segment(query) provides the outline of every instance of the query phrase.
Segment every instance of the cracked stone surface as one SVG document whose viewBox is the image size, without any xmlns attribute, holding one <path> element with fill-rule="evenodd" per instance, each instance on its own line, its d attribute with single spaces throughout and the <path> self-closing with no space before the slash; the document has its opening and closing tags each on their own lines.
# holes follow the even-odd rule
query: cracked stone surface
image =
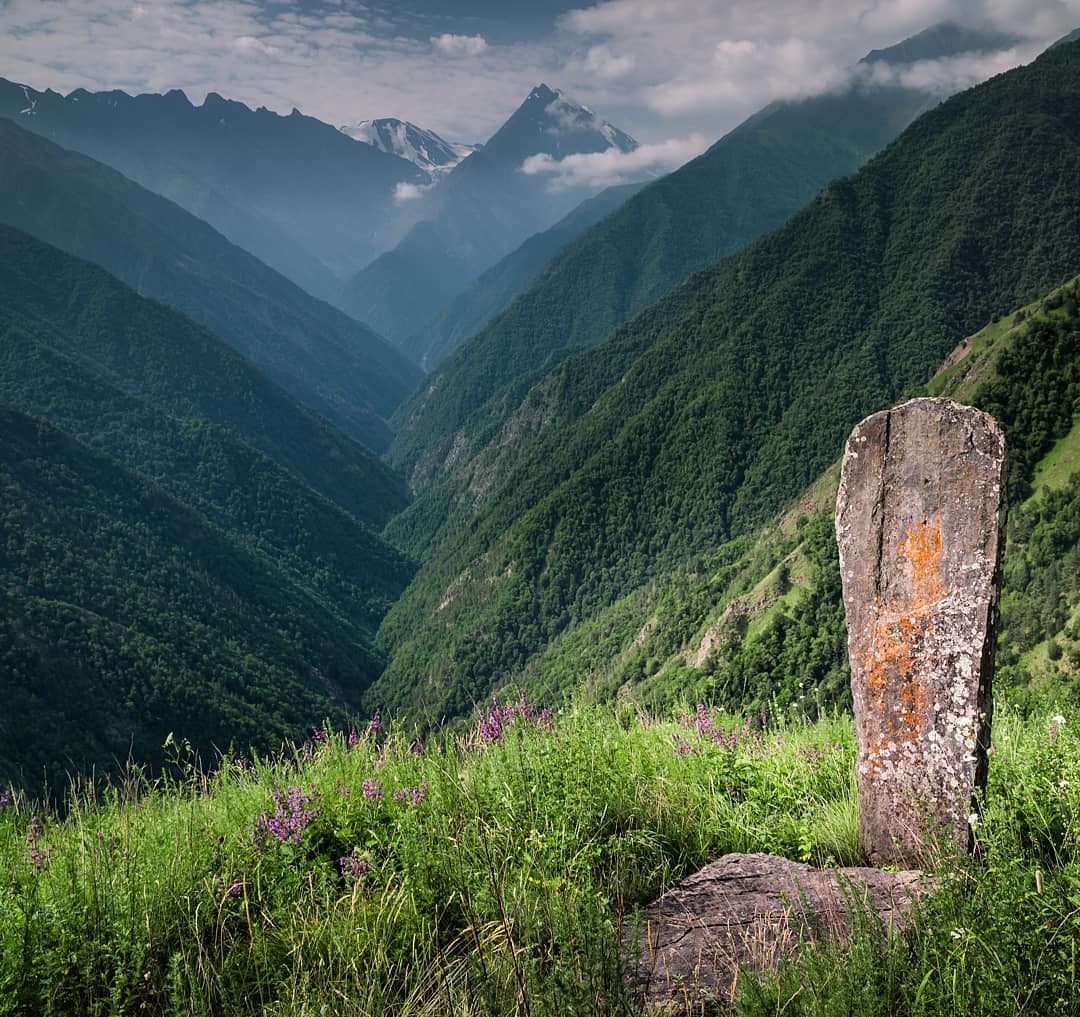
<svg viewBox="0 0 1080 1017">
<path fill-rule="evenodd" d="M 967 851 L 971 842 L 970 820 L 979 792 L 985 790 L 992 700 L 991 687 L 1004 530 L 1004 436 L 992 416 L 943 399 L 915 399 L 865 419 L 853 430 L 845 449 L 836 515 L 858 749 L 859 837 L 864 855 L 872 865 L 918 866 L 929 848 L 945 845 Z"/>
<path fill-rule="evenodd" d="M 887 927 L 900 921 L 920 890 L 921 873 L 870 868 L 819 869 L 766 854 L 733 854 L 722 857 L 676 885 L 645 910 L 635 954 L 637 962 L 630 972 L 631 990 L 652 1009 L 698 1012 L 694 1005 L 710 999 L 732 1000 L 741 967 L 765 969 L 796 953 L 802 943 L 827 937 L 845 943 L 855 914 L 876 915 Z"/>
</svg>

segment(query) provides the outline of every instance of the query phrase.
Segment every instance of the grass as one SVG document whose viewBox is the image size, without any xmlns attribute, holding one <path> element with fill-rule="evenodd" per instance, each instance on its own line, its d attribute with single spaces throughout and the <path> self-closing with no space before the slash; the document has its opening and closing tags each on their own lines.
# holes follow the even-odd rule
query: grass
<svg viewBox="0 0 1080 1017">
<path fill-rule="evenodd" d="M 620 940 L 633 932 L 636 910 L 683 876 L 728 851 L 767 851 L 823 865 L 857 861 L 853 735 L 845 716 L 757 730 L 750 722 L 700 710 L 659 722 L 624 704 L 615 710 L 570 710 L 552 720 L 524 704 L 485 710 L 471 736 L 415 744 L 408 735 L 371 728 L 353 733 L 324 733 L 275 760 L 228 758 L 207 777 L 179 749 L 177 778 L 149 783 L 135 771 L 113 786 L 76 788 L 64 817 L 46 814 L 15 795 L 0 811 L 0 1014 L 542 1015 L 635 1013 L 640 1008 L 624 993 Z M 1077 993 L 1076 944 L 1080 936 L 1080 881 L 1076 841 L 1080 791 L 1080 717 L 1060 722 L 1006 712 L 997 721 L 980 863 L 953 863 L 904 936 L 888 936 L 870 922 L 841 957 L 826 947 L 805 949 L 799 965 L 767 977 L 744 977 L 732 1010 L 741 1014 L 1065 1013 Z"/>
</svg>

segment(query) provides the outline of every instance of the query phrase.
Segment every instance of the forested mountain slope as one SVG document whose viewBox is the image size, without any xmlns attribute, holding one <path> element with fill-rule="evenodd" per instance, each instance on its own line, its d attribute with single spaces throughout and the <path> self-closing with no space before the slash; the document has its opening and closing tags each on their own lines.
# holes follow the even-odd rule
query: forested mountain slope
<svg viewBox="0 0 1080 1017">
<path fill-rule="evenodd" d="M 167 733 L 190 739 L 210 763 L 214 747 L 274 747 L 312 721 L 355 701 L 379 665 L 370 647 L 341 616 L 257 555 L 238 546 L 199 515 L 45 423 L 0 407 L 0 534 L 0 696 L 0 779 L 40 794 L 45 780 L 58 792 L 70 773 L 112 772 L 129 756 L 142 763 L 161 763 Z"/>
<path fill-rule="evenodd" d="M 427 549 L 429 560 L 382 626 L 380 638 L 394 658 L 369 700 L 420 707 L 433 716 L 461 711 L 521 669 L 554 638 L 660 574 L 749 530 L 778 509 L 835 459 L 852 424 L 926 381 L 948 351 L 992 316 L 1028 302 L 1080 269 L 1080 44 L 1056 47 L 1034 62 L 955 97 L 919 119 L 855 177 L 835 182 L 785 226 L 698 275 L 592 350 L 574 356 L 539 383 L 464 476 L 395 522 L 393 533 Z M 428 538 L 425 511 L 452 521 Z"/>
<path fill-rule="evenodd" d="M 148 191 L 109 168 L 75 152 L 67 151 L 0 117 L 0 219 L 73 254 L 95 262 L 138 291 L 177 308 L 227 341 L 296 397 L 369 446 L 381 451 L 391 436 L 385 420 L 418 383 L 422 372 L 370 330 L 305 292 L 175 204 Z"/>
<path fill-rule="evenodd" d="M 529 695 L 550 703 L 570 694 L 592 701 L 626 694 L 651 706 L 690 701 L 716 702 L 752 714 L 792 705 L 812 715 L 825 704 L 848 701 L 850 677 L 833 520 L 839 461 L 759 530 L 704 552 L 567 630 L 530 663 L 520 681 Z M 1001 422 L 1007 434 L 1009 519 L 995 685 L 998 695 L 1022 702 L 1043 692 L 1060 697 L 1080 695 L 1080 277 L 1032 305 L 1005 316 L 957 346 L 926 391 L 987 409 Z"/>
<path fill-rule="evenodd" d="M 220 339 L 172 309 L 142 297 L 99 268 L 7 226 L 0 226 L 0 328 L 5 332 L 14 329 L 45 340 L 52 348 L 88 365 L 125 393 L 155 403 L 172 415 L 202 417 L 237 432 L 253 446 L 298 475 L 316 490 L 375 527 L 406 505 L 409 497 L 401 481 L 368 450 L 298 404 Z M 24 367 L 11 342 L 0 346 L 5 366 L 0 378 L 17 378 Z"/>
<path fill-rule="evenodd" d="M 552 227 L 529 238 L 517 249 L 486 271 L 439 315 L 403 345 L 424 369 L 431 370 L 510 302 L 544 266 L 550 259 L 594 224 L 607 216 L 640 190 L 645 184 L 637 183 L 610 187 L 584 202 Z"/>
<path fill-rule="evenodd" d="M 423 489 L 474 452 L 489 428 L 503 422 L 527 389 L 520 381 L 533 380 L 575 349 L 597 345 L 617 325 L 660 298 L 691 273 L 784 222 L 834 178 L 852 173 L 939 98 L 921 91 L 856 83 L 847 92 L 768 106 L 714 144 L 705 154 L 646 188 L 556 256 L 532 285 L 505 310 L 446 361 L 398 414 L 399 427 L 390 452 L 392 461 L 408 471 L 414 488 Z M 916 54 L 944 55 L 1006 47 L 1008 40 L 944 26 L 867 57 L 863 64 L 913 59 Z"/>
<path fill-rule="evenodd" d="M 171 729 L 209 754 L 213 744 L 270 747 L 331 712 L 340 717 L 383 668 L 373 644 L 377 625 L 412 575 L 412 565 L 371 530 L 405 503 L 405 489 L 372 454 L 296 403 L 221 341 L 180 314 L 136 294 L 100 269 L 8 227 L 0 227 L 0 406 L 5 440 L 0 476 L 4 493 L 0 533 L 0 670 L 6 711 L 0 723 L 0 778 L 38 789 L 44 772 L 59 787 L 67 769 L 105 771 L 131 751 L 140 762 L 160 763 L 164 736 Z"/>
</svg>

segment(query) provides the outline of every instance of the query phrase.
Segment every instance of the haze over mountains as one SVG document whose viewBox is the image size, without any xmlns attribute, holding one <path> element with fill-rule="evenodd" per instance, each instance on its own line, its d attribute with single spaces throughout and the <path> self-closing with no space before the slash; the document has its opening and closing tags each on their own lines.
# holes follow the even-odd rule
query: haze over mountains
<svg viewBox="0 0 1080 1017">
<path fill-rule="evenodd" d="M 1080 269 L 1080 43 L 1061 43 L 1034 62 L 949 99 L 901 84 L 889 68 L 1010 46 L 1012 38 L 944 25 L 866 57 L 844 90 L 764 108 L 687 165 L 660 179 L 599 192 L 552 189 L 547 177 L 520 172 L 531 155 L 635 151 L 634 139 L 542 84 L 491 139 L 467 156 L 404 120 L 372 120 L 348 134 L 295 112 L 289 118 L 211 97 L 38 92 L 0 80 L 0 474 L 0 694 L 14 707 L 0 716 L 0 777 L 34 790 L 87 766 L 108 767 L 128 751 L 156 766 L 170 730 L 211 756 L 226 745 L 271 747 L 308 725 L 386 707 L 422 725 L 460 718 L 495 690 L 520 683 L 549 702 L 632 693 L 667 703 L 689 695 L 758 706 L 809 681 L 820 702 L 841 702 L 846 678 L 831 537 L 819 492 L 853 422 L 924 385 L 963 338 L 1030 303 L 963 395 L 995 407 L 1018 451 L 1013 497 L 1035 515 L 1039 476 L 1057 471 L 1055 500 L 1014 546 L 1010 680 L 1023 688 L 1054 639 L 1063 683 L 1079 633 L 1080 590 L 1059 564 L 1076 551 L 1067 469 L 1080 408 L 1075 288 L 1057 289 Z"/>
</svg>

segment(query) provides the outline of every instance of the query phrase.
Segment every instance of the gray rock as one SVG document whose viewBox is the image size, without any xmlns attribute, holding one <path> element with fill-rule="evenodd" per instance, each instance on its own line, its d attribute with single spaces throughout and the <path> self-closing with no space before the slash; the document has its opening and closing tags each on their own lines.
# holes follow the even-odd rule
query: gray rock
<svg viewBox="0 0 1080 1017">
<path fill-rule="evenodd" d="M 644 911 L 630 979 L 632 992 L 654 1009 L 698 1011 L 694 1004 L 708 999 L 731 1000 L 735 994 L 740 969 L 748 967 L 763 971 L 794 955 L 804 943 L 827 938 L 840 943 L 847 942 L 856 914 L 883 922 L 887 928 L 899 923 L 921 889 L 920 874 L 868 868 L 819 869 L 766 854 L 729 854 L 708 865 L 667 892 Z"/>
<path fill-rule="evenodd" d="M 846 445 L 836 514 L 858 748 L 859 830 L 861 847 L 871 864 L 919 865 L 931 848 L 968 849 L 971 843 L 970 819 L 979 792 L 985 789 L 991 708 L 991 682 L 1004 527 L 1004 436 L 994 420 L 986 413 L 941 399 L 917 399 L 867 418 L 854 429 Z"/>
</svg>

